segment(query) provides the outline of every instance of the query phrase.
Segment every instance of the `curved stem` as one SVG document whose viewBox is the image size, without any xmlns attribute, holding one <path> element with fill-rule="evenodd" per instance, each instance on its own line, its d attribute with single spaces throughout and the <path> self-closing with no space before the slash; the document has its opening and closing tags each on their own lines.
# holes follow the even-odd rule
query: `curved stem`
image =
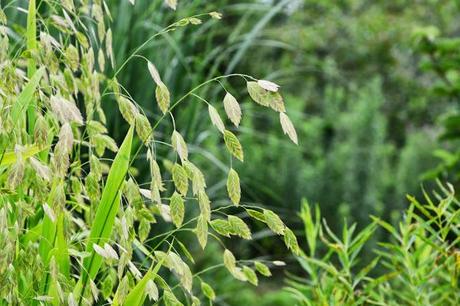
<svg viewBox="0 0 460 306">
<path fill-rule="evenodd" d="M 251 76 L 243 74 L 233 73 L 235 74 L 230 74 L 216 77 L 206 81 L 198 85 L 192 89 L 174 103 L 172 105 L 169 109 L 168 112 L 162 115 L 155 124 L 152 129 L 151 134 L 153 134 L 155 130 L 163 119 L 177 106 L 181 103 L 188 97 L 193 94 L 197 90 L 210 83 L 221 79 L 233 77 L 241 77 L 245 79 L 246 81 L 246 79 L 257 80 Z M 139 154 L 141 149 L 142 149 L 142 146 L 139 146 L 132 158 L 130 165 L 131 166 L 132 164 L 136 159 Z"/>
</svg>

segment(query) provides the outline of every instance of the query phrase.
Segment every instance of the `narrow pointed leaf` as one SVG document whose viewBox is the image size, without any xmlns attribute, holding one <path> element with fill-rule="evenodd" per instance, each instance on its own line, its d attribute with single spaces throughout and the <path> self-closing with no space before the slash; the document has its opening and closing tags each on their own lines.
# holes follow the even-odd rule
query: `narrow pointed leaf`
<svg viewBox="0 0 460 306">
<path fill-rule="evenodd" d="M 11 111 L 11 116 L 12 122 L 19 123 L 20 119 L 23 114 L 23 112 L 27 110 L 32 100 L 37 87 L 45 71 L 44 66 L 34 73 L 33 77 L 29 81 L 19 96 L 17 100 L 13 105 Z"/>
<path fill-rule="evenodd" d="M 112 233 L 114 221 L 119 207 L 121 194 L 120 189 L 128 170 L 133 136 L 133 126 L 131 126 L 116 156 L 109 172 L 103 193 L 97 210 L 95 216 L 87 244 L 86 251 L 92 254 L 84 260 L 83 265 L 82 274 L 79 283 L 74 291 L 78 297 L 85 292 L 86 287 L 88 283 L 88 278 L 94 279 L 98 272 L 102 264 L 102 257 L 93 250 L 93 245 L 96 244 L 100 245 L 106 243 L 109 239 Z M 81 291 L 79 292 L 80 287 Z"/>
</svg>

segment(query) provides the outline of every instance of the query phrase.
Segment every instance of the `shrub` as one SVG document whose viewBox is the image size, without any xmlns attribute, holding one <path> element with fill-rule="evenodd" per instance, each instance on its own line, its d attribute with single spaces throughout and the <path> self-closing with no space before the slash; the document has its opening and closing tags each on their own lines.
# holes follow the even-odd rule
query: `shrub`
<svg viewBox="0 0 460 306">
<path fill-rule="evenodd" d="M 452 185 L 440 186 L 441 191 L 432 199 L 425 193 L 425 203 L 421 203 L 409 195 L 410 206 L 404 213 L 404 217 L 397 225 L 392 225 L 376 217 L 372 217 L 372 222 L 361 231 L 356 232 L 356 224 L 343 227 L 341 236 L 331 231 L 326 222 L 322 223 L 318 206 L 312 210 L 307 202 L 303 202 L 300 215 L 304 224 L 308 249 L 298 258 L 308 277 L 293 277 L 289 282 L 289 290 L 303 305 L 457 305 L 460 299 L 459 290 L 460 255 L 459 248 L 460 241 L 459 230 L 460 203 L 456 200 Z M 386 230 L 391 236 L 390 241 L 381 241 L 373 247 L 374 258 L 363 258 L 361 253 L 364 247 L 377 230 Z"/>
<path fill-rule="evenodd" d="M 104 1 L 79 1 L 76 6 L 72 0 L 59 2 L 30 0 L 27 12 L 27 27 L 23 29 L 21 19 L 10 24 L 6 17 L 15 10 L 11 3 L 0 9 L 0 69 L 3 80 L 0 84 L 0 244 L 2 251 L 0 262 L 0 304 L 28 304 L 77 305 L 99 303 L 142 305 L 147 295 L 153 301 L 161 299 L 166 305 L 199 304 L 199 296 L 212 300 L 217 296 L 212 287 L 200 278 L 203 273 L 224 266 L 235 279 L 257 285 L 258 274 L 268 276 L 270 262 L 237 260 L 231 251 L 226 249 L 221 237 L 236 236 L 251 240 L 251 231 L 245 221 L 236 215 L 252 218 L 266 224 L 274 233 L 283 236 L 287 247 L 297 253 L 299 249 L 294 235 L 273 211 L 243 204 L 236 163 L 244 160 L 243 149 L 236 135 L 241 115 L 240 105 L 225 88 L 223 81 L 228 78 L 238 78 L 245 82 L 250 96 L 256 103 L 279 112 L 282 130 L 296 143 L 297 137 L 294 127 L 285 113 L 285 106 L 276 84 L 241 74 L 224 75 L 204 81 L 173 102 L 171 94 L 154 64 L 141 55 L 141 51 L 158 36 L 191 25 L 199 25 L 209 18 L 220 19 L 221 14 L 214 12 L 183 18 L 152 35 L 120 64 L 116 63 L 112 47 L 113 34 L 107 22 L 112 19 L 109 8 Z M 207 194 L 205 175 L 192 161 L 186 142 L 174 120 L 178 106 L 191 98 L 203 103 L 229 154 L 227 187 L 229 199 L 226 206 L 212 207 Z M 154 124 L 117 79 L 126 64 L 134 58 L 145 60 L 145 71 L 136 73 L 151 73 L 158 107 L 150 112 L 159 112 Z M 204 249 L 209 238 L 216 239 L 223 247 L 223 263 L 196 273 L 192 273 L 194 259 L 188 248 L 197 243 Z M 118 146 L 107 129 L 104 108 L 117 108 L 129 126 L 122 144 Z M 213 105 L 197 93 L 199 89 L 212 84 L 220 85 L 225 95 L 223 106 Z M 150 170 L 149 182 L 137 182 L 134 161 Z M 218 113 L 223 109 L 236 128 L 230 131 Z M 174 131 L 170 135 L 157 132 L 159 126 L 168 124 L 169 118 Z M 168 154 L 159 155 L 158 146 L 168 147 Z M 191 205 L 197 205 L 199 214 L 191 217 Z M 166 4 L 175 9 L 176 1 L 167 0 Z M 165 229 L 156 224 L 173 223 Z M 197 237 L 196 242 L 190 243 L 191 234 Z M 177 280 L 171 280 L 170 274 L 174 274 Z"/>
</svg>

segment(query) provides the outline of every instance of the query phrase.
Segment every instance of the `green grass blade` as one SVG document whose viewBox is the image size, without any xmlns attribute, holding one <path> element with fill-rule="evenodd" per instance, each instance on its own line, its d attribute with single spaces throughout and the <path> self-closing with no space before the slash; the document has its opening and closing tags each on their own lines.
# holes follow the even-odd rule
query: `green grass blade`
<svg viewBox="0 0 460 306">
<path fill-rule="evenodd" d="M 59 273 L 63 275 L 68 279 L 70 278 L 70 257 L 67 243 L 64 234 L 64 214 L 61 212 L 57 220 L 57 224 L 52 223 L 47 216 L 44 223 L 48 224 L 45 227 L 50 233 L 51 242 L 45 247 L 47 253 L 41 255 L 47 257 L 44 260 L 45 264 L 48 265 L 53 255 L 59 269 Z M 50 273 L 46 272 L 41 284 L 40 293 L 48 295 L 54 298 L 53 305 L 58 305 L 58 295 L 56 285 L 56 279 L 54 279 Z M 54 248 L 50 249 L 54 243 Z"/>
<path fill-rule="evenodd" d="M 45 266 L 48 267 L 50 260 L 50 253 L 54 246 L 56 242 L 56 233 L 57 229 L 56 225 L 50 218 L 50 217 L 44 214 L 43 220 L 41 228 L 41 233 L 39 247 L 39 254 Z M 40 285 L 40 293 L 43 294 L 48 292 L 50 283 L 50 276 L 48 272 L 45 272 L 42 281 Z M 55 193 L 57 185 L 57 181 L 55 180 L 51 188 L 48 198 L 48 203 L 52 199 Z M 37 305 L 37 303 L 34 304 Z"/>
<path fill-rule="evenodd" d="M 131 127 L 117 154 L 110 170 L 108 176 L 102 196 L 101 201 L 98 206 L 89 237 L 86 250 L 92 254 L 84 260 L 80 280 L 75 289 L 75 297 L 80 297 L 80 303 L 85 291 L 85 289 L 89 278 L 94 279 L 97 274 L 102 263 L 102 257 L 93 250 L 93 243 L 102 244 L 108 241 L 111 235 L 116 215 L 119 207 L 121 195 L 120 189 L 128 170 L 133 137 L 133 127 Z"/>
<path fill-rule="evenodd" d="M 56 243 L 55 250 L 56 250 L 55 255 L 56 259 L 59 269 L 60 273 L 64 275 L 68 279 L 70 276 L 70 261 L 68 247 L 67 242 L 65 238 L 64 231 L 64 213 L 60 213 L 57 223 Z"/>
<path fill-rule="evenodd" d="M 21 122 L 23 112 L 27 110 L 33 98 L 34 93 L 45 71 L 45 67 L 42 67 L 34 73 L 34 74 L 30 79 L 28 83 L 24 88 L 18 98 L 16 103 L 12 105 L 11 114 L 11 118 L 13 122 L 17 123 Z"/>
<path fill-rule="evenodd" d="M 149 280 L 153 280 L 157 274 L 163 262 L 164 258 L 157 263 L 153 269 L 151 268 L 129 293 L 124 301 L 124 305 L 136 306 L 140 306 L 144 305 L 144 303 L 146 296 L 145 288 Z M 118 305 L 118 301 L 114 301 L 113 306 Z"/>
<path fill-rule="evenodd" d="M 0 159 L 0 166 L 5 166 L 10 165 L 15 163 L 17 159 L 16 154 L 15 152 L 6 152 Z M 22 152 L 22 156 L 24 160 L 29 158 L 44 150 L 46 148 L 41 148 L 36 145 L 31 145 L 33 146 L 26 147 L 23 153 Z"/>
<path fill-rule="evenodd" d="M 40 223 L 35 226 L 29 229 L 25 234 L 20 237 L 20 243 L 24 245 L 26 245 L 30 242 L 34 242 L 38 240 L 39 239 L 42 232 L 42 223 Z"/>
<path fill-rule="evenodd" d="M 241 59 L 248 50 L 252 44 L 256 41 L 256 38 L 271 19 L 285 7 L 291 0 L 283 0 L 285 1 L 280 1 L 277 5 L 273 6 L 266 14 L 252 29 L 250 33 L 246 36 L 244 41 L 241 45 L 236 54 L 234 55 L 225 72 L 225 74 L 229 74 L 234 70 Z"/>
<path fill-rule="evenodd" d="M 36 0 L 29 0 L 29 4 L 27 18 L 27 28 L 26 33 L 27 45 L 27 49 L 30 53 L 37 48 L 36 31 L 37 31 L 36 26 Z M 36 64 L 35 60 L 33 56 L 29 56 L 28 63 L 28 78 L 32 77 L 36 70 Z"/>
<path fill-rule="evenodd" d="M 27 19 L 27 29 L 26 33 L 27 43 L 27 49 L 30 53 L 28 61 L 27 74 L 30 79 L 35 73 L 36 71 L 36 62 L 33 55 L 37 47 L 37 39 L 36 35 L 37 31 L 36 24 L 36 0 L 30 0 L 29 5 Z M 34 126 L 36 118 L 36 102 L 32 99 L 29 104 L 27 109 L 28 129 L 29 134 L 32 133 Z"/>
<path fill-rule="evenodd" d="M 40 239 L 39 249 L 39 253 L 46 266 L 49 262 L 49 253 L 55 244 L 56 234 L 56 224 L 52 221 L 48 215 L 44 214 L 42 225 L 42 231 Z M 54 179 L 47 201 L 49 204 L 52 200 L 55 194 L 58 182 L 58 181 Z"/>
</svg>

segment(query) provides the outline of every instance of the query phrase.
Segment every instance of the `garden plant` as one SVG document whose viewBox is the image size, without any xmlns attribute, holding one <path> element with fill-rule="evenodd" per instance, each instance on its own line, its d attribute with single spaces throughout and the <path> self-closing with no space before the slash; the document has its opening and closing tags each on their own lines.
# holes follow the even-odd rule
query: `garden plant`
<svg viewBox="0 0 460 306">
<path fill-rule="evenodd" d="M 0 259 L 0 304 L 5 305 L 89 305 L 97 303 L 119 305 L 143 305 L 147 297 L 151 303 L 161 302 L 167 305 L 195 305 L 217 298 L 212 286 L 201 279 L 202 275 L 224 267 L 237 280 L 257 285 L 259 276 L 270 276 L 270 266 L 284 264 L 278 261 L 238 260 L 222 241 L 222 237 L 234 236 L 251 240 L 251 230 L 243 218 L 251 218 L 264 224 L 277 235 L 283 236 L 287 248 L 295 253 L 300 252 L 295 235 L 274 212 L 268 209 L 241 203 L 240 179 L 234 165 L 244 161 L 244 152 L 236 134 L 243 114 L 237 99 L 226 88 L 226 80 L 233 77 L 244 83 L 248 94 L 257 105 L 278 112 L 281 128 L 294 143 L 298 142 L 295 129 L 287 114 L 279 86 L 272 82 L 234 73 L 205 80 L 179 97 L 169 91 L 154 63 L 140 53 L 146 46 L 166 33 L 201 24 L 209 19 L 220 20 L 223 16 L 217 12 L 207 12 L 180 19 L 151 35 L 121 62 L 116 61 L 112 47 L 111 8 L 105 1 L 41 1 L 29 0 L 25 8 L 22 1 L 9 1 L 0 8 L 0 69 L 2 77 L 0 84 L 0 245 L 2 252 Z M 206 171 L 201 171 L 193 162 L 194 157 L 174 120 L 183 103 L 199 103 L 201 111 L 209 113 L 210 121 L 221 140 L 219 147 L 228 150 L 226 189 L 228 193 L 227 205 L 216 207 L 209 200 L 206 189 Z M 149 117 L 118 80 L 126 65 L 133 60 L 144 62 L 143 69 L 135 74 L 150 74 L 151 86 L 143 90 L 155 92 L 155 100 L 149 101 Z M 204 249 L 211 238 L 221 244 L 221 264 L 192 273 L 194 259 L 188 248 L 196 243 Z M 119 145 L 107 130 L 105 109 L 117 109 L 127 124 L 123 142 Z M 214 86 L 221 94 L 220 101 L 209 101 L 197 91 L 205 86 Z M 149 169 L 149 181 L 137 181 L 135 166 Z M 18 11 L 27 17 L 9 23 L 9 13 Z M 177 1 L 168 0 L 164 4 L 175 10 Z"/>
<path fill-rule="evenodd" d="M 0 305 L 255 305 L 259 306 L 328 305 L 460 305 L 460 203 L 457 198 L 460 185 L 460 115 L 458 110 L 460 95 L 460 2 L 452 0 L 321 0 L 0 0 Z"/>
</svg>

